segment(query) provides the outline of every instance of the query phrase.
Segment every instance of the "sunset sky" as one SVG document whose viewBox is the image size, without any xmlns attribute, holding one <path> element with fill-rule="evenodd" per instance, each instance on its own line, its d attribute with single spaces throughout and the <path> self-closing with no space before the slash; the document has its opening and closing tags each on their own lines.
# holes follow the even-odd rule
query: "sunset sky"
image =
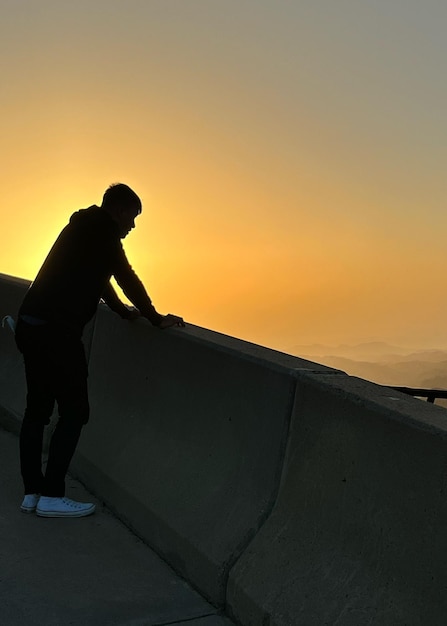
<svg viewBox="0 0 447 626">
<path fill-rule="evenodd" d="M 133 187 L 143 200 L 143 212 L 125 243 L 128 257 L 160 312 L 181 314 L 186 321 L 291 353 L 298 344 L 383 340 L 411 347 L 447 347 L 447 79 L 447 2 L 441 0 L 30 0 L 0 0 L 0 49 L 2 65 L 1 131 L 2 227 L 0 231 L 0 272 L 33 279 L 53 241 L 73 211 L 99 202 L 109 183 L 122 181 Z"/>
</svg>

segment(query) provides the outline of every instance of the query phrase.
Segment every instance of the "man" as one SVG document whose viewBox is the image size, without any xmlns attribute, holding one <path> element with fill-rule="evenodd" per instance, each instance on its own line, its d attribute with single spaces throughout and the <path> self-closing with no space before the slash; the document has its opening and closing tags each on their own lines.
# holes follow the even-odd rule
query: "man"
<svg viewBox="0 0 447 626">
<path fill-rule="evenodd" d="M 101 206 L 92 206 L 74 213 L 54 244 L 36 278 L 27 292 L 20 308 L 16 332 L 16 342 L 24 357 L 27 386 L 27 403 L 20 435 L 20 460 L 25 496 L 20 509 L 25 512 L 36 511 L 40 517 L 81 517 L 92 514 L 95 509 L 94 504 L 77 502 L 65 497 L 65 476 L 79 439 L 82 427 L 89 420 L 89 407 L 87 391 L 87 363 L 81 338 L 84 326 L 92 318 L 101 298 L 116 313 L 129 320 L 141 315 L 161 329 L 185 325 L 182 318 L 171 314 L 161 315 L 156 311 L 143 285 L 127 261 L 121 242 L 135 226 L 135 219 L 142 211 L 141 201 L 134 191 L 124 184 L 115 184 L 106 189 Z M 42 471 L 42 445 L 44 428 L 49 422 L 56 401 L 58 406 L 59 419 L 51 439 L 45 476 Z M 112 275 L 136 309 L 130 309 L 121 302 L 109 281 Z"/>
</svg>

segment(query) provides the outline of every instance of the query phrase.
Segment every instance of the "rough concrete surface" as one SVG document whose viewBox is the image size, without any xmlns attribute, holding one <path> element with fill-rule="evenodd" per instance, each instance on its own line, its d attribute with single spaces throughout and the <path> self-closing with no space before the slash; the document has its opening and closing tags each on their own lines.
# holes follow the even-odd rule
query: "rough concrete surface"
<svg viewBox="0 0 447 626">
<path fill-rule="evenodd" d="M 22 493 L 18 462 L 18 439 L 0 428 L 0 623 L 4 626 L 149 626 L 169 624 L 196 624 L 200 626 L 221 626 L 232 624 L 180 578 L 152 551 L 116 519 L 76 481 L 69 478 L 67 496 L 84 501 L 95 501 L 98 511 L 92 516 L 79 519 L 42 519 L 33 514 L 22 514 L 19 509 Z"/>
<path fill-rule="evenodd" d="M 100 494 L 113 510 L 127 512 L 126 521 L 180 573 L 216 604 L 224 604 L 226 580 L 230 567 L 253 536 L 272 507 L 278 486 L 292 404 L 295 381 L 288 368 L 273 367 L 264 359 L 245 359 L 239 352 L 217 350 L 214 343 L 192 341 L 183 330 L 159 331 L 143 320 L 132 323 L 125 322 L 109 311 L 100 309 L 96 324 L 89 367 L 91 418 L 82 435 L 72 468 L 94 492 Z"/>
<path fill-rule="evenodd" d="M 341 626 L 439 626 L 446 623 L 447 551 L 447 411 L 352 377 L 327 378 L 304 375 L 299 381 L 281 487 L 275 508 L 263 527 L 230 573 L 227 597 L 229 614 L 246 626 L 334 625 Z"/>
</svg>

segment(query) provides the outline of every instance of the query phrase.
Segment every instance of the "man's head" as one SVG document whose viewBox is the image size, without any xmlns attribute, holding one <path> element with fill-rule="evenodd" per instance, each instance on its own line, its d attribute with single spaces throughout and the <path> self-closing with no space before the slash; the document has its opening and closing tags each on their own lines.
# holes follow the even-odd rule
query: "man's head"
<svg viewBox="0 0 447 626">
<path fill-rule="evenodd" d="M 135 227 L 135 218 L 142 212 L 142 206 L 140 198 L 137 195 L 129 186 L 121 183 L 117 183 L 110 186 L 104 194 L 101 208 L 107 211 L 118 225 L 121 238 L 125 238 L 131 229 Z"/>
</svg>

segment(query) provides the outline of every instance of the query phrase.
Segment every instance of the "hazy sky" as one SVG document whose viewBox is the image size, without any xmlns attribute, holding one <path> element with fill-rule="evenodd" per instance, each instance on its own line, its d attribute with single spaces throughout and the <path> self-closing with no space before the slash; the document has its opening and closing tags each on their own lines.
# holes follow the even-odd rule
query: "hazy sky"
<svg viewBox="0 0 447 626">
<path fill-rule="evenodd" d="M 354 342 L 380 339 L 415 347 L 447 347 L 447 217 L 446 213 L 447 111 L 447 3 L 443 0 L 81 0 L 0 0 L 0 57 L 2 61 L 1 163 L 3 199 L 0 257 L 0 271 L 33 279 L 55 237 L 75 210 L 101 201 L 102 193 L 111 182 L 127 182 L 142 198 L 145 207 L 135 230 L 124 243 L 128 256 L 159 310 L 183 315 L 187 321 L 289 352 L 296 344 Z"/>
</svg>

